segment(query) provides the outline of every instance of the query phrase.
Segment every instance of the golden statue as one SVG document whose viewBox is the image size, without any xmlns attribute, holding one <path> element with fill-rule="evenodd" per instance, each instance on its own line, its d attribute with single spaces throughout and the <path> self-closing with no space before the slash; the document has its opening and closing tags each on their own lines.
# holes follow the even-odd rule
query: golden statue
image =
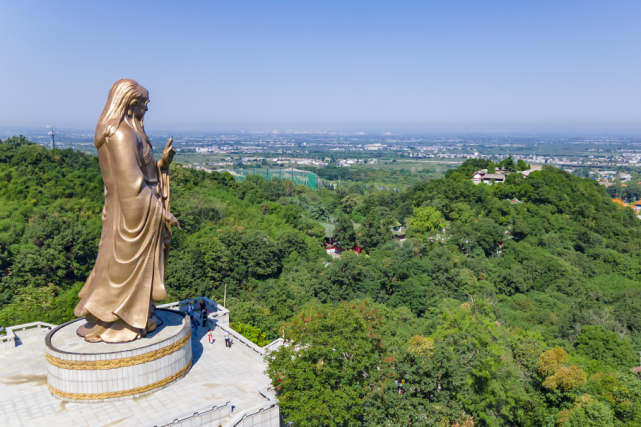
<svg viewBox="0 0 641 427">
<path fill-rule="evenodd" d="M 154 330 L 157 325 L 153 302 L 168 298 L 164 283 L 164 275 L 172 232 L 171 225 L 179 226 L 178 221 L 169 211 L 169 184 L 168 169 L 175 153 L 170 137 L 159 162 L 154 161 L 152 147 L 142 124 L 149 100 L 148 91 L 133 80 L 123 78 L 112 85 L 105 107 L 98 121 L 94 138 L 105 188 L 105 203 L 102 217 L 103 225 L 97 260 L 93 270 L 79 294 L 80 300 L 74 311 L 76 316 L 86 316 L 86 322 L 76 333 L 89 342 L 121 343 L 135 340 Z"/>
</svg>

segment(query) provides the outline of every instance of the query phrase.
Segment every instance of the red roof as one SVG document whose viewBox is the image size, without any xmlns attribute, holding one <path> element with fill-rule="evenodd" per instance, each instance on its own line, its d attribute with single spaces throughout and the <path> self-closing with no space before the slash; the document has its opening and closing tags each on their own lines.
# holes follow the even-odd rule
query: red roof
<svg viewBox="0 0 641 427">
<path fill-rule="evenodd" d="M 341 252 L 346 250 L 342 248 L 337 245 L 332 245 L 330 246 L 326 246 L 325 249 L 327 250 L 336 249 L 334 250 L 339 251 Z M 359 254 L 362 252 L 362 248 L 357 245 L 355 245 L 349 250 L 352 250 Z"/>
</svg>

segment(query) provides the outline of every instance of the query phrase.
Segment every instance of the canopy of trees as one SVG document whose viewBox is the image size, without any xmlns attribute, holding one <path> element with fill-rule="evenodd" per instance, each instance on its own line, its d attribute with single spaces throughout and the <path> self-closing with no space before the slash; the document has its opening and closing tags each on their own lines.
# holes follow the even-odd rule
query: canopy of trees
<svg viewBox="0 0 641 427">
<path fill-rule="evenodd" d="M 403 425 L 428 426 L 552 426 L 632 426 L 641 424 L 641 382 L 629 369 L 638 364 L 637 351 L 641 350 L 641 224 L 632 209 L 619 207 L 599 184 L 547 166 L 528 175 L 510 174 L 503 185 L 474 185 L 469 179 L 475 170 L 497 166 L 476 158 L 449 172 L 445 178 L 420 182 L 401 192 L 388 192 L 353 184 L 315 191 L 290 182 L 252 176 L 237 184 L 230 175 L 171 166 L 172 207 L 183 228 L 174 234 L 166 276 L 171 301 L 204 295 L 221 302 L 225 287 L 233 325 L 260 345 L 283 335 L 291 344 L 273 354 L 268 371 L 279 393 L 283 414 L 299 426 Z M 78 290 L 93 267 L 100 235 L 103 188 L 97 159 L 73 150 L 47 149 L 16 136 L 0 143 L 0 326 L 39 320 L 59 323 L 72 318 Z M 321 247 L 326 229 L 318 221 L 334 221 L 334 237 L 346 247 L 356 242 L 365 253 L 347 252 L 333 261 Z M 392 241 L 389 226 L 408 225 L 406 242 Z M 502 166 L 521 170 L 524 165 L 511 163 Z"/>
</svg>

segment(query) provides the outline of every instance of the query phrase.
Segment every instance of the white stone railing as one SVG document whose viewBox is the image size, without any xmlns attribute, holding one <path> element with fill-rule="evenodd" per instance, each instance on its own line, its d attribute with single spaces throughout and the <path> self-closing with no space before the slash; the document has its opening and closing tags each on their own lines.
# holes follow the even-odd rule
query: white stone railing
<svg viewBox="0 0 641 427">
<path fill-rule="evenodd" d="M 228 331 L 233 339 L 232 341 L 233 345 L 238 345 L 238 348 L 246 354 L 258 361 L 258 362 L 265 363 L 264 357 L 270 352 L 278 349 L 284 342 L 282 338 L 280 338 L 270 343 L 263 347 L 257 345 L 236 331 L 228 327 Z"/>
<path fill-rule="evenodd" d="M 197 312 L 200 304 L 203 300 L 209 313 L 206 320 L 212 322 L 213 329 L 219 327 L 223 330 L 227 330 L 233 339 L 233 344 L 238 346 L 241 351 L 259 362 L 264 363 L 264 358 L 269 352 L 277 350 L 285 342 L 280 338 L 262 347 L 257 345 L 233 329 L 229 325 L 229 310 L 206 297 L 201 297 L 159 305 L 156 308 L 161 308 L 174 310 L 187 313 L 189 304 L 193 304 Z M 55 325 L 43 322 L 35 322 L 27 324 L 19 325 L 6 328 L 7 335 L 0 336 L 0 350 L 15 347 L 15 343 L 16 339 L 43 334 L 42 328 L 44 327 L 46 331 L 58 325 Z"/>
<path fill-rule="evenodd" d="M 170 309 L 187 313 L 189 304 L 194 304 L 195 308 L 198 308 L 198 303 L 204 301 L 206 305 L 207 311 L 212 313 L 208 313 L 208 321 L 210 320 L 214 322 L 214 327 L 218 326 L 224 329 L 229 329 L 229 310 L 206 297 L 202 297 L 160 305 L 156 307 L 161 308 Z"/>
<path fill-rule="evenodd" d="M 154 425 L 154 427 L 180 427 L 203 426 L 209 426 L 216 427 L 221 426 L 224 420 L 229 418 L 231 414 L 231 400 L 223 400 L 205 409 L 195 412 L 177 417 L 168 422 L 164 422 Z"/>
<path fill-rule="evenodd" d="M 268 427 L 280 425 L 280 413 L 277 400 L 272 390 L 259 390 L 259 392 L 267 401 L 258 405 L 253 406 L 234 415 L 228 422 L 224 424 L 224 427 L 250 426 L 259 427 Z"/>
<path fill-rule="evenodd" d="M 264 363 L 264 358 L 269 352 L 277 350 L 283 343 L 283 339 L 279 338 L 263 347 L 257 345 L 233 329 L 229 325 L 229 310 L 206 297 L 202 297 L 165 304 L 157 306 L 159 308 L 178 310 L 182 312 L 187 312 L 189 304 L 193 304 L 198 308 L 197 304 L 202 301 L 206 302 L 207 310 L 213 312 L 208 314 L 208 320 L 213 321 L 214 330 L 218 326 L 223 330 L 228 331 L 233 340 L 233 345 L 237 345 L 241 351 L 259 362 Z"/>
<path fill-rule="evenodd" d="M 39 336 L 47 333 L 51 329 L 57 326 L 57 325 L 37 321 L 30 323 L 12 326 L 6 328 L 6 335 L 0 336 L 0 350 L 12 348 L 16 347 L 16 341 L 22 339 L 33 336 Z"/>
<path fill-rule="evenodd" d="M 187 305 L 192 304 L 197 308 L 199 303 L 205 301 L 208 311 L 218 312 L 216 311 L 225 311 L 230 312 L 222 306 L 206 297 L 199 297 L 201 298 L 196 298 L 169 303 L 156 306 L 159 308 L 171 309 L 186 312 L 188 311 Z"/>
<path fill-rule="evenodd" d="M 154 427 L 191 427 L 195 426 L 212 427 L 237 427 L 241 426 L 264 427 L 280 426 L 280 414 L 277 400 L 272 390 L 257 390 L 267 401 L 236 413 L 231 412 L 235 400 L 222 400 L 204 409 L 177 417 L 172 417 L 172 420 L 155 424 Z"/>
<path fill-rule="evenodd" d="M 269 352 L 275 351 L 283 345 L 284 345 L 284 341 L 282 338 L 278 338 L 278 339 L 264 346 L 263 349 L 266 355 Z"/>
</svg>

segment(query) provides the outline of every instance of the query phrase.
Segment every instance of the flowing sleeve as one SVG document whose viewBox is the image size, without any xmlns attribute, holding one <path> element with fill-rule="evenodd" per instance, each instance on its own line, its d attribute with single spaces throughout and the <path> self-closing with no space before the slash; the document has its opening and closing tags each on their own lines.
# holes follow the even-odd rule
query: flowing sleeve
<svg viewBox="0 0 641 427">
<path fill-rule="evenodd" d="M 160 190 L 162 202 L 163 206 L 166 211 L 170 211 L 169 201 L 170 199 L 170 185 L 168 169 L 162 170 L 157 165 L 157 172 L 159 177 L 160 185 Z"/>
</svg>

